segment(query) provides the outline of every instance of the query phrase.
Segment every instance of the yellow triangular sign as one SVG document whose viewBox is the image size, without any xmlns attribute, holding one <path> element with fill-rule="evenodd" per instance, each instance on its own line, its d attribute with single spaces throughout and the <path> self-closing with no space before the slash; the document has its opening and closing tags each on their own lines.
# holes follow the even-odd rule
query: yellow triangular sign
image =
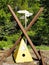
<svg viewBox="0 0 49 65">
<path fill-rule="evenodd" d="M 32 58 L 27 47 L 26 44 L 23 39 L 22 39 L 20 43 L 19 49 L 14 52 L 14 58 L 16 63 L 17 63 L 30 62 L 34 60 Z"/>
</svg>

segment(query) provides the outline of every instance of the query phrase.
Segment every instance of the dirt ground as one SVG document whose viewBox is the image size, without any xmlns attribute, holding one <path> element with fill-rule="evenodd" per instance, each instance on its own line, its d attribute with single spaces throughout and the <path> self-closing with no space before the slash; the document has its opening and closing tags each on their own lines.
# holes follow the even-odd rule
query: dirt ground
<svg viewBox="0 0 49 65">
<path fill-rule="evenodd" d="M 14 63 L 12 56 L 12 54 L 10 57 L 6 58 L 6 59 L 3 63 L 2 61 L 2 65 L 39 65 L 39 61 L 37 60 L 35 59 L 37 59 L 33 51 L 31 49 L 30 51 L 31 55 L 34 61 L 35 62 L 23 63 L 20 64 Z M 43 58 L 44 58 L 44 61 L 46 65 L 49 65 L 49 50 L 45 51 L 46 50 L 41 50 Z M 0 59 L 2 57 L 5 51 L 0 50 Z M 1 65 L 1 64 L 0 63 L 0 65 Z"/>
</svg>

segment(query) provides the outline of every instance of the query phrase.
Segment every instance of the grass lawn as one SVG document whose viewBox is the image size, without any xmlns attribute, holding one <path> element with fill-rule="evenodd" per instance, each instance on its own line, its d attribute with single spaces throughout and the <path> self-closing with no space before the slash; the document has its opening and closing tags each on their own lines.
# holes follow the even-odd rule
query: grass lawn
<svg viewBox="0 0 49 65">
<path fill-rule="evenodd" d="M 49 50 L 49 46 L 43 45 L 39 45 L 41 46 L 35 46 L 38 51 L 39 49 L 42 50 Z M 32 49 L 30 48 L 32 47 L 28 46 L 29 49 Z"/>
</svg>

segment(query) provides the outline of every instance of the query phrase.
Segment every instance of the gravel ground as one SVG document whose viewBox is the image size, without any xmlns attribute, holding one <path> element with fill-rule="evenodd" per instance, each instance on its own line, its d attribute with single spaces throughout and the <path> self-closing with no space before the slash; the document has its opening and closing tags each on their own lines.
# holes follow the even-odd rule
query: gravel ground
<svg viewBox="0 0 49 65">
<path fill-rule="evenodd" d="M 39 61 L 35 60 L 33 61 L 35 62 L 24 63 L 18 64 L 14 63 L 12 56 L 12 54 L 10 57 L 6 58 L 6 59 L 2 64 L 3 65 L 39 65 Z M 43 57 L 46 65 L 49 65 L 49 49 L 48 51 L 42 50 L 41 49 L 42 55 Z M 30 52 L 32 57 L 37 59 L 35 55 L 31 49 Z M 0 59 L 1 57 L 4 53 L 5 51 L 0 50 Z M 1 64 L 0 64 L 0 65 L 1 65 Z"/>
</svg>

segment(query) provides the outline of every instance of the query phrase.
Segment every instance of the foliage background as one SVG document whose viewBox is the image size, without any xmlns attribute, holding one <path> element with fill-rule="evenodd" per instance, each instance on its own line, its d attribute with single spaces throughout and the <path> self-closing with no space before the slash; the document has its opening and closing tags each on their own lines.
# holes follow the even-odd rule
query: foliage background
<svg viewBox="0 0 49 65">
<path fill-rule="evenodd" d="M 15 12 L 18 18 L 19 18 L 19 20 L 21 15 L 16 12 L 19 10 L 28 10 L 28 11 L 33 13 L 33 16 L 29 17 L 28 20 L 28 25 L 30 22 L 38 11 L 39 11 L 40 7 L 44 7 L 44 11 L 43 12 L 37 20 L 37 21 L 31 28 L 28 32 L 27 32 L 29 36 L 35 45 L 47 45 L 48 47 L 49 43 L 49 0 L 0 0 L 0 49 L 7 48 L 11 47 L 15 42 L 21 34 L 22 33 L 19 27 L 12 16 L 7 6 L 9 3 Z M 20 20 L 23 25 L 24 27 L 24 20 Z"/>
</svg>

